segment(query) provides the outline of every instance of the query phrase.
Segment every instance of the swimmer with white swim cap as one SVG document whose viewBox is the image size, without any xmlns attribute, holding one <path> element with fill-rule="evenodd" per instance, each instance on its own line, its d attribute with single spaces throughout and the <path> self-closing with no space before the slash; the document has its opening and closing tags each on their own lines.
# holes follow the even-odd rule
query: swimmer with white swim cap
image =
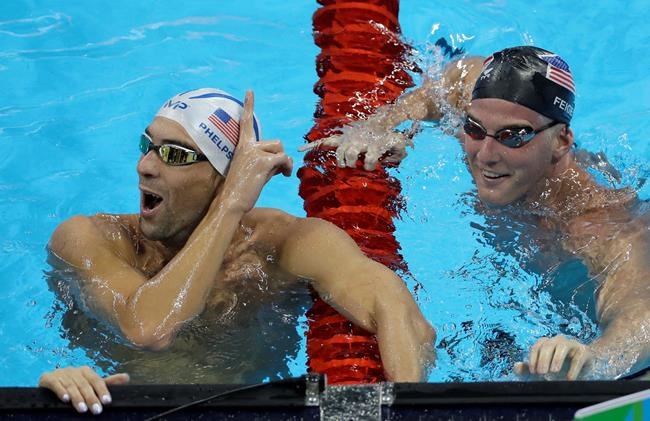
<svg viewBox="0 0 650 421">
<path fill-rule="evenodd" d="M 385 373 L 393 381 L 421 381 L 436 333 L 424 318 L 403 282 L 391 270 L 367 258 L 347 234 L 332 224 L 316 218 L 298 218 L 277 209 L 253 208 L 262 188 L 277 173 L 290 176 L 293 164 L 280 142 L 260 140 L 260 127 L 253 113 L 253 95 L 249 92 L 243 105 L 233 96 L 215 89 L 201 89 L 177 95 L 164 103 L 140 139 L 141 157 L 137 166 L 141 199 L 140 214 L 76 216 L 62 223 L 53 234 L 48 247 L 63 269 L 75 271 L 73 288 L 84 291 L 81 308 L 113 327 L 129 343 L 146 351 L 169 348 L 180 331 L 196 318 L 218 321 L 224 304 L 233 300 L 258 305 L 268 299 L 270 289 L 305 288 L 301 280 L 308 280 L 321 297 L 360 327 L 377 334 Z M 102 412 L 102 404 L 111 401 L 106 385 L 127 381 L 124 375 L 110 376 L 104 383 L 92 369 L 66 368 L 42 375 L 40 385 L 51 389 L 63 400 L 71 402 L 78 411 Z M 256 277 L 264 277 L 265 288 L 261 288 Z M 242 349 L 242 359 L 251 354 Z M 216 321 L 213 329 L 224 329 Z"/>
<path fill-rule="evenodd" d="M 227 93 L 216 89 L 205 88 L 179 94 L 165 102 L 155 116 L 173 120 L 180 125 L 194 141 L 210 163 L 220 174 L 225 176 L 238 142 L 239 130 L 239 123 L 243 110 L 243 103 L 239 100 Z M 259 141 L 261 136 L 259 124 L 257 118 L 253 115 L 253 129 L 255 140 Z"/>
<path fill-rule="evenodd" d="M 464 118 L 458 135 L 463 145 L 466 161 L 482 203 L 513 218 L 506 205 L 514 206 L 536 216 L 542 231 L 557 227 L 558 256 L 564 249 L 581 258 L 591 273 L 601 335 L 589 344 L 563 336 L 540 339 L 530 350 L 526 363 L 516 364 L 515 371 L 520 374 L 553 378 L 590 378 L 613 379 L 640 372 L 650 366 L 650 223 L 650 215 L 631 189 L 614 190 L 598 184 L 576 158 L 573 132 L 569 125 L 574 115 L 575 85 L 569 65 L 558 55 L 538 47 L 522 46 L 501 50 L 487 58 L 469 57 L 449 62 L 439 80 L 426 79 L 422 86 L 405 94 L 393 104 L 381 108 L 367 120 L 354 123 L 340 134 L 309 145 L 305 149 L 322 145 L 336 147 L 340 166 L 356 166 L 357 151 L 365 152 L 365 167 L 372 170 L 382 155 L 399 143 L 398 160 L 405 156 L 406 140 L 394 140 L 401 135 L 393 129 L 406 120 L 441 120 L 443 111 L 451 109 Z M 379 147 L 364 143 L 368 138 L 379 139 Z M 382 135 L 389 140 L 382 144 Z"/>
</svg>

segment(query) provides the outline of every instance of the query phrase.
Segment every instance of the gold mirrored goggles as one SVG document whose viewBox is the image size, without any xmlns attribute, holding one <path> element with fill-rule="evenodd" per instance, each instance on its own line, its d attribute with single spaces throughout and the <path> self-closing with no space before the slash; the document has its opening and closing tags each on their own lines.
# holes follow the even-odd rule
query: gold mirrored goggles
<svg viewBox="0 0 650 421">
<path fill-rule="evenodd" d="M 144 156 L 145 155 L 152 150 L 156 151 L 161 160 L 168 165 L 173 166 L 178 166 L 189 165 L 198 162 L 208 160 L 206 156 L 195 151 L 178 145 L 170 144 L 155 145 L 150 137 L 147 133 L 142 133 L 140 141 L 140 150 Z"/>
</svg>

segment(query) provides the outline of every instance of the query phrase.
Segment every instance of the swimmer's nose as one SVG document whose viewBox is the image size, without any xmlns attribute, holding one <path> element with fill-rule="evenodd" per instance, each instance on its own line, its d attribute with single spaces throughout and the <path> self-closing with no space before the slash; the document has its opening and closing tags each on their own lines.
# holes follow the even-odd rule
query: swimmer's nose
<svg viewBox="0 0 650 421">
<path fill-rule="evenodd" d="M 159 173 L 159 169 L 162 164 L 161 160 L 157 157 L 155 151 L 151 150 L 146 153 L 146 154 L 141 156 L 138 162 L 136 169 L 138 173 L 141 177 L 156 177 Z"/>
<path fill-rule="evenodd" d="M 502 149 L 504 146 L 499 144 L 496 140 L 491 137 L 486 136 L 480 143 L 479 149 L 477 153 L 477 157 L 479 161 L 485 164 L 490 164 L 498 162 L 501 158 Z"/>
</svg>

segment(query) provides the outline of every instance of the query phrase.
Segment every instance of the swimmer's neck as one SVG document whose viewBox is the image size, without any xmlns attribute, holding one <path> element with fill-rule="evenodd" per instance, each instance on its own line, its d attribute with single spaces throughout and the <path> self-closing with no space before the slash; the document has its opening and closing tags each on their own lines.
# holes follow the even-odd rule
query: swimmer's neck
<svg viewBox="0 0 650 421">
<path fill-rule="evenodd" d="M 134 227 L 136 234 L 134 247 L 139 251 L 151 256 L 155 256 L 162 261 L 163 266 L 173 259 L 183 248 L 189 241 L 192 231 L 186 232 L 181 232 L 171 237 L 163 239 L 156 239 L 147 237 L 140 227 L 138 215 L 133 215 Z"/>
<path fill-rule="evenodd" d="M 191 240 L 193 235 L 197 232 L 203 229 L 200 224 L 188 227 L 172 236 L 164 239 L 151 239 L 146 237 L 138 225 L 136 225 L 139 236 L 149 244 L 148 250 L 152 251 L 166 264 L 174 258 Z M 229 242 L 228 247 L 241 243 L 241 237 L 235 234 Z M 244 227 L 243 222 L 236 228 L 236 232 L 240 231 Z"/>
</svg>

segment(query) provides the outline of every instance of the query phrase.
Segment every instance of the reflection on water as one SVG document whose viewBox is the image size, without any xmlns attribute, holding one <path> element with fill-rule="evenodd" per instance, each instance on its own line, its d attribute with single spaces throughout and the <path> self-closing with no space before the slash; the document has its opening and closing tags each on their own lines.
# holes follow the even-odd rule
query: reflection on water
<svg viewBox="0 0 650 421">
<path fill-rule="evenodd" d="M 129 372 L 133 384 L 156 383 L 165 384 L 216 383 L 256 383 L 264 380 L 291 377 L 289 362 L 297 356 L 301 343 L 300 332 L 304 329 L 299 320 L 312 301 L 306 287 L 283 291 L 270 290 L 264 303 L 251 302 L 243 293 L 221 312 L 206 312 L 189 323 L 181 331 L 168 349 L 161 351 L 150 351 L 136 348 L 124 341 L 114 330 L 101 321 L 88 316 L 74 289 L 76 283 L 72 270 L 56 269 L 47 273 L 47 280 L 51 288 L 58 292 L 59 299 L 49 317 L 62 316 L 61 333 L 70 343 L 70 347 L 81 349 L 106 373 Z"/>
</svg>

